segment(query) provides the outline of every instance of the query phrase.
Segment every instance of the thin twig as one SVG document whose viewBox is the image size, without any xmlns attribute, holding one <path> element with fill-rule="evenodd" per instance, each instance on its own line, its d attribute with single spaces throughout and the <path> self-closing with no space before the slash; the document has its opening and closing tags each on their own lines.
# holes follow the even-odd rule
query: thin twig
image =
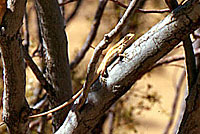
<svg viewBox="0 0 200 134">
<path fill-rule="evenodd" d="M 82 0 L 78 0 L 74 9 L 72 12 L 67 18 L 65 22 L 66 25 L 73 19 L 77 12 L 80 7 L 80 6 L 82 2 Z"/>
<path fill-rule="evenodd" d="M 115 104 L 113 104 L 110 109 L 108 115 L 107 119 L 108 117 L 108 134 L 113 134 L 113 125 L 115 114 L 114 112 Z"/>
<path fill-rule="evenodd" d="M 177 67 L 185 69 L 185 66 L 184 65 L 174 64 L 169 64 L 169 66 Z"/>
<path fill-rule="evenodd" d="M 63 6 L 69 3 L 74 2 L 79 0 L 66 0 L 65 2 L 61 3 L 59 3 L 59 6 Z"/>
<path fill-rule="evenodd" d="M 43 74 L 39 69 L 30 56 L 26 50 L 25 47 L 22 46 L 23 54 L 24 58 L 26 62 L 29 66 L 35 75 L 38 80 L 41 84 L 46 90 L 49 94 L 54 95 L 55 95 L 53 91 L 54 91 L 52 85 L 47 82 L 48 81 L 44 78 Z"/>
<path fill-rule="evenodd" d="M 145 9 L 137 9 L 137 12 L 146 13 L 166 13 L 171 11 L 167 8 L 167 9 L 154 10 L 152 9 L 153 10 Z"/>
<path fill-rule="evenodd" d="M 120 6 L 124 8 L 128 8 L 128 6 L 122 3 L 117 0 L 109 0 Z"/>
<path fill-rule="evenodd" d="M 29 125 L 29 129 L 32 130 L 37 126 L 38 126 L 41 121 L 41 118 L 38 118 L 38 119 L 30 122 Z"/>
<path fill-rule="evenodd" d="M 39 43 L 36 49 L 37 50 L 34 50 L 33 54 L 32 52 L 32 57 L 38 56 L 43 58 L 43 54 L 44 56 L 43 51 L 43 41 L 41 31 L 41 29 L 39 25 L 39 19 L 37 14 L 37 20 L 38 32 L 37 30 L 39 38 Z M 38 55 L 35 54 L 38 53 Z"/>
<path fill-rule="evenodd" d="M 164 64 L 168 64 L 172 62 L 183 60 L 185 59 L 185 56 L 183 55 L 174 55 L 176 56 L 172 56 L 165 58 L 164 58 L 158 61 L 151 69 L 155 68 Z M 199 49 L 195 49 L 194 55 L 197 56 L 199 56 L 200 54 L 200 49 L 198 48 Z"/>
<path fill-rule="evenodd" d="M 99 28 L 100 23 L 104 10 L 108 0 L 100 0 L 99 3 L 95 16 L 93 22 L 90 32 L 86 40 L 86 41 L 83 46 L 81 50 L 77 55 L 74 60 L 70 63 L 70 69 L 74 69 L 80 62 L 84 57 L 86 53 L 89 49 L 96 36 L 98 28 Z"/>
<path fill-rule="evenodd" d="M 130 18 L 131 14 L 135 12 L 138 5 L 140 4 L 141 0 L 132 0 L 129 5 L 129 6 L 125 12 L 123 16 L 113 30 L 112 30 L 107 34 L 105 35 L 103 40 L 98 44 L 88 65 L 86 80 L 83 86 L 84 89 L 82 99 L 80 101 L 80 105 L 82 105 L 85 101 L 88 95 L 90 85 L 93 80 L 95 73 L 95 71 L 96 65 L 102 52 L 109 44 L 120 32 L 124 27 L 129 18 Z"/>
<path fill-rule="evenodd" d="M 185 4 L 183 3 L 187 0 L 182 0 L 180 4 L 180 5 Z"/>
<path fill-rule="evenodd" d="M 153 10 L 145 9 L 137 9 L 137 12 L 146 13 L 163 13 L 170 12 L 170 10 L 168 8 L 166 9 L 155 10 L 151 9 Z M 127 8 L 128 6 L 122 3 L 117 0 L 109 0 L 120 6 L 124 8 Z"/>
<path fill-rule="evenodd" d="M 42 120 L 42 118 L 38 118 L 38 119 L 30 122 L 29 126 L 30 130 L 34 130 L 35 127 L 39 125 Z M 48 116 L 45 117 L 47 122 L 49 120 L 53 117 L 49 116 Z"/>
<path fill-rule="evenodd" d="M 4 122 L 0 122 L 0 126 L 3 126 L 5 123 Z"/>
<path fill-rule="evenodd" d="M 44 134 L 45 132 L 45 127 L 47 124 L 47 120 L 48 122 L 47 117 L 48 116 L 43 116 L 42 115 L 41 120 L 37 129 L 38 134 Z M 45 111 L 48 110 L 48 106 L 47 104 L 44 108 Z"/>
<path fill-rule="evenodd" d="M 46 104 L 48 100 L 47 99 L 47 95 L 46 94 L 39 100 L 38 100 L 32 108 L 35 109 L 39 109 Z"/>
<path fill-rule="evenodd" d="M 178 83 L 176 87 L 176 92 L 173 104 L 171 113 L 170 118 L 170 119 L 166 128 L 164 134 L 168 134 L 173 124 L 177 108 L 178 104 L 178 101 L 180 97 L 181 86 L 182 86 L 185 79 L 185 73 L 186 73 L 184 69 L 179 79 Z"/>
</svg>

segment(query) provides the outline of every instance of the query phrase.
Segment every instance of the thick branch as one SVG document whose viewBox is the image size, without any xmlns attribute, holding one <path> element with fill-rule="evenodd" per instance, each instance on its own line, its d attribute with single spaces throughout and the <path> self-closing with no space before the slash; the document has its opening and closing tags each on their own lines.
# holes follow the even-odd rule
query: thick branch
<svg viewBox="0 0 200 134">
<path fill-rule="evenodd" d="M 21 38 L 18 33 L 20 31 L 18 31 L 21 26 L 25 8 L 26 1 L 24 0 L 17 0 L 15 1 L 7 1 L 8 3 L 8 8 L 12 9 L 12 13 L 8 11 L 5 15 L 2 25 L 3 25 L 4 29 L 1 33 L 0 38 L 0 47 L 2 55 L 3 66 L 4 76 L 4 82 L 3 105 L 3 119 L 4 121 L 7 125 L 10 132 L 10 133 L 17 134 L 23 134 L 28 133 L 29 129 L 28 126 L 28 122 L 27 118 L 30 112 L 30 110 L 27 102 L 25 96 L 25 85 L 26 81 L 25 76 L 25 65 L 23 59 L 21 47 Z"/>
<path fill-rule="evenodd" d="M 183 40 L 183 44 L 185 52 L 185 57 L 186 57 L 185 59 L 187 72 L 188 82 L 188 87 L 190 93 L 191 90 L 193 85 L 195 84 L 197 76 L 197 72 L 196 68 L 195 57 L 193 50 L 192 42 L 189 36 L 189 34 L 185 40 Z"/>
<path fill-rule="evenodd" d="M 29 107 L 27 102 L 25 98 L 25 85 L 26 81 L 25 76 L 25 65 L 23 60 L 21 46 L 20 48 L 21 43 L 17 37 L 13 37 L 16 39 L 8 38 L 7 36 L 7 39 L 0 38 L 1 42 L 1 49 L 3 65 L 4 75 L 4 84 L 3 105 L 3 117 L 4 121 L 7 125 L 11 133 L 23 133 L 25 134 L 28 130 L 28 120 L 26 120 L 29 114 Z M 18 115 L 20 116 L 16 116 L 16 114 Z M 26 119 L 24 120 L 21 119 Z"/>
<path fill-rule="evenodd" d="M 70 73 L 68 56 L 67 52 L 68 48 L 68 45 L 66 36 L 64 28 L 64 23 L 63 18 L 61 14 L 57 0 L 37 0 L 36 3 L 37 11 L 39 16 L 42 34 L 43 34 L 44 41 L 45 55 L 45 61 L 47 65 L 46 76 L 49 81 L 52 85 L 55 91 L 52 92 L 55 92 L 54 96 L 50 95 L 49 94 L 49 99 L 51 108 L 52 108 L 62 103 L 70 98 L 71 98 L 72 93 L 72 89 Z M 61 125 L 65 118 L 69 110 L 69 107 L 53 114 L 53 123 L 54 131 L 59 128 L 60 124 Z"/>
<path fill-rule="evenodd" d="M 83 106 L 78 115 L 75 111 L 70 111 L 68 116 L 61 128 L 57 132 L 58 134 L 67 132 L 76 134 L 77 133 L 89 133 L 92 128 L 93 128 L 104 113 L 114 102 L 127 92 L 134 83 L 139 79 L 161 58 L 173 49 L 180 41 L 184 39 L 186 35 L 193 31 L 200 26 L 200 1 L 195 1 L 197 2 L 192 4 L 188 2 L 182 6 L 176 9 L 170 14 L 162 21 L 153 27 L 145 34 L 132 44 L 125 52 L 127 57 L 122 60 L 117 63 L 119 64 L 114 63 L 108 67 L 108 78 L 105 78 L 102 82 L 96 81 L 93 85 L 87 99 L 87 103 L 83 105 Z"/>
<path fill-rule="evenodd" d="M 96 65 L 102 52 L 109 44 L 125 26 L 127 22 L 130 17 L 136 10 L 138 6 L 142 0 L 134 0 L 132 1 L 131 1 L 128 7 L 123 16 L 119 21 L 117 25 L 107 34 L 105 35 L 103 40 L 98 44 L 88 65 L 87 71 L 86 82 L 84 84 L 83 96 L 81 100 L 82 101 L 81 103 L 82 105 L 83 101 L 84 103 L 88 93 L 88 90 L 90 86 L 91 85 L 94 78 L 95 73 Z"/>
</svg>

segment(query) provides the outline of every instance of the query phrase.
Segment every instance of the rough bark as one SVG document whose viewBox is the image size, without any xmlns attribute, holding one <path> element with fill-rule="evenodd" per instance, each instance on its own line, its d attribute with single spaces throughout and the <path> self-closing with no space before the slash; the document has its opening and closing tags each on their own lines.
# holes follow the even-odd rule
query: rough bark
<svg viewBox="0 0 200 134">
<path fill-rule="evenodd" d="M 61 14 L 57 0 L 37 0 L 36 3 L 37 11 L 39 16 L 42 34 L 44 39 L 45 57 L 45 61 L 47 65 L 46 76 L 48 80 L 53 86 L 55 94 L 53 95 L 49 95 L 49 100 L 51 107 L 51 108 L 55 107 L 59 105 L 70 98 L 71 98 L 72 92 L 72 88 L 70 74 L 69 64 L 67 51 L 68 49 L 67 44 L 68 46 L 66 35 L 64 29 L 64 23 L 63 18 Z M 63 122 L 67 115 L 70 108 L 71 107 L 68 107 L 53 114 L 53 127 L 54 131 L 58 129 Z"/>
<path fill-rule="evenodd" d="M 190 76 L 190 81 L 194 82 L 190 84 L 190 89 L 188 95 L 186 99 L 186 106 L 185 110 L 181 124 L 179 128 L 179 130 L 178 134 L 196 134 L 200 132 L 200 103 L 199 101 L 200 97 L 199 92 L 200 94 L 200 81 L 199 64 L 199 56 L 196 57 L 197 65 L 198 72 L 195 74 L 199 74 L 198 75 L 196 82 L 194 76 L 192 79 Z M 196 39 L 196 41 L 194 43 L 195 48 L 198 48 L 199 44 L 199 39 Z M 198 31 L 197 29 L 196 33 Z"/>
<path fill-rule="evenodd" d="M 182 6 L 181 6 L 176 9 L 163 20 L 159 23 L 153 27 L 145 34 L 132 44 L 132 46 L 125 51 L 127 57 L 119 61 L 118 58 L 118 64 L 114 63 L 108 67 L 108 77 L 103 80 L 97 80 L 90 89 L 89 95 L 87 101 L 79 111 L 74 110 L 73 107 L 65 121 L 61 127 L 56 133 L 61 134 L 81 134 L 90 133 L 93 128 L 97 123 L 104 113 L 112 104 L 129 90 L 131 86 L 147 72 L 153 65 L 157 61 L 169 52 L 181 41 L 185 39 L 187 35 L 196 29 L 200 26 L 200 1 L 197 0 L 192 3 L 188 2 Z M 74 106 L 78 103 L 78 99 L 74 105 Z"/>
<path fill-rule="evenodd" d="M 25 81 L 26 83 L 25 74 L 25 65 L 23 60 L 21 46 L 21 42 L 19 41 L 18 34 L 16 34 L 16 35 L 12 37 L 6 36 L 8 38 L 1 38 L 1 49 L 3 65 L 4 90 L 3 97 L 3 119 L 5 123 L 6 123 L 8 127 L 8 131 L 13 134 L 24 134 L 28 132 L 28 122 L 27 118 L 29 114 L 29 108 L 27 102 L 25 98 Z"/>
<path fill-rule="evenodd" d="M 3 119 L 6 124 L 7 124 L 8 130 L 10 133 L 15 134 L 24 134 L 29 133 L 28 123 L 29 123 L 27 118 L 29 114 L 30 110 L 27 102 L 25 96 L 25 85 L 26 81 L 25 76 L 25 65 L 22 54 L 21 45 L 21 38 L 18 33 L 18 31 L 21 26 L 24 13 L 26 0 L 18 0 L 14 1 L 8 1 L 8 7 L 10 10 L 5 14 L 2 25 L 1 29 L 0 40 L 0 47 L 2 55 L 3 67 L 4 92 L 3 95 Z M 12 13 L 10 11 L 11 9 Z"/>
<path fill-rule="evenodd" d="M 198 134 L 200 131 L 200 103 L 199 101 L 200 97 L 199 92 L 200 94 L 200 72 L 198 75 L 197 81 L 190 92 L 186 100 L 186 106 L 185 113 L 184 113 L 180 128 L 178 134 Z"/>
</svg>

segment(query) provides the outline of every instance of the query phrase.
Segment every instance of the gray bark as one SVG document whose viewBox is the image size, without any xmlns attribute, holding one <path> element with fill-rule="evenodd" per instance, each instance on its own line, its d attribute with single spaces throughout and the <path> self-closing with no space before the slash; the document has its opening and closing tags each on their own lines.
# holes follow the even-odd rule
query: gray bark
<svg viewBox="0 0 200 134">
<path fill-rule="evenodd" d="M 68 44 L 64 28 L 64 23 L 63 18 L 60 11 L 57 0 L 38 0 L 36 1 L 37 5 L 37 11 L 39 16 L 42 34 L 44 39 L 45 57 L 45 61 L 47 65 L 46 76 L 48 80 L 53 86 L 54 90 L 54 94 L 49 94 L 49 96 L 48 96 L 51 108 L 55 107 L 61 104 L 65 101 L 71 98 L 72 94 L 72 89 L 70 73 L 68 55 Z M 67 107 L 53 114 L 53 131 L 56 131 L 60 126 L 63 122 L 67 115 L 69 110 L 70 110 L 70 107 Z"/>
<path fill-rule="evenodd" d="M 163 20 L 159 23 L 153 27 L 145 34 L 132 44 L 125 52 L 127 56 L 118 62 L 118 64 L 114 63 L 108 67 L 108 78 L 98 79 L 90 89 L 89 95 L 87 101 L 79 111 L 72 109 L 69 114 L 65 121 L 61 127 L 55 134 L 80 134 L 91 133 L 91 131 L 105 112 L 118 99 L 127 92 L 134 83 L 139 79 L 161 58 L 168 53 L 180 42 L 185 39 L 187 35 L 196 29 L 200 26 L 200 1 L 198 0 L 192 2 L 188 2 L 182 6 L 181 6 L 176 9 Z M 78 101 L 77 99 L 74 105 L 75 106 Z"/>
</svg>

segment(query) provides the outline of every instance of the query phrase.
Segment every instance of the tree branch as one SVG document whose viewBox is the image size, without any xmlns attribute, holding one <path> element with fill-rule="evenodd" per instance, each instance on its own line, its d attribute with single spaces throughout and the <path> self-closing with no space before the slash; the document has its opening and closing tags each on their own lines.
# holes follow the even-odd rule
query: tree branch
<svg viewBox="0 0 200 134">
<path fill-rule="evenodd" d="M 63 6 L 69 3 L 74 2 L 79 0 L 67 0 L 62 3 L 59 3 L 59 6 Z"/>
<path fill-rule="evenodd" d="M 39 16 L 41 29 L 44 40 L 45 56 L 45 61 L 47 65 L 46 68 L 46 77 L 51 84 L 52 84 L 54 91 L 54 95 L 49 94 L 48 98 L 50 103 L 50 107 L 52 108 L 57 106 L 61 104 L 65 101 L 71 98 L 72 94 L 72 87 L 70 73 L 68 55 L 68 45 L 66 36 L 64 28 L 64 23 L 63 18 L 61 14 L 57 0 L 50 0 L 46 1 L 42 0 L 36 0 L 36 4 L 37 10 Z M 63 122 L 70 108 L 69 107 L 53 114 L 53 131 L 56 131 L 60 126 Z"/>
<path fill-rule="evenodd" d="M 137 12 L 148 13 L 165 13 L 171 11 L 168 9 L 154 10 L 144 9 L 137 9 Z M 128 8 L 128 6 L 122 3 L 117 0 L 109 0 L 124 8 Z"/>
<path fill-rule="evenodd" d="M 49 84 L 49 82 L 44 78 L 43 74 L 32 59 L 28 53 L 25 47 L 22 46 L 23 54 L 25 60 L 28 65 L 31 69 L 35 75 L 38 81 L 40 82 L 44 89 L 46 89 L 47 93 L 51 95 L 52 97 L 55 93 L 54 90 L 51 84 Z"/>
<path fill-rule="evenodd" d="M 131 45 L 125 52 L 127 56 L 116 64 L 116 63 L 111 64 L 108 68 L 108 77 L 103 81 L 97 81 L 91 86 L 87 101 L 79 111 L 74 111 L 74 108 L 70 111 L 68 116 L 63 124 L 60 128 L 56 133 L 63 133 L 68 132 L 69 134 L 74 133 L 74 134 L 89 133 L 92 128 L 93 128 L 104 113 L 104 112 L 108 110 L 112 104 L 128 91 L 132 85 L 146 73 L 153 65 L 155 63 L 161 58 L 169 52 L 182 40 L 186 37 L 186 35 L 198 28 L 200 25 L 200 2 L 195 0 L 195 3 L 187 2 L 182 6 L 178 8 L 172 13 L 168 15 L 165 19 L 150 29 L 147 33 L 142 36 Z M 78 100 L 73 104 L 76 105 Z"/>
<path fill-rule="evenodd" d="M 176 91 L 174 100 L 171 113 L 170 118 L 170 119 L 166 128 L 164 134 L 168 134 L 173 125 L 175 117 L 175 115 L 176 113 L 179 100 L 181 91 L 181 88 L 185 79 L 186 72 L 185 69 L 184 69 L 179 79 L 178 83 L 176 87 Z"/>
<path fill-rule="evenodd" d="M 81 50 L 77 55 L 74 60 L 70 63 L 70 69 L 74 69 L 80 62 L 84 57 L 86 53 L 89 49 L 96 36 L 98 28 L 99 28 L 100 23 L 103 13 L 104 10 L 108 0 L 99 0 L 99 4 L 95 15 L 91 29 L 89 34 L 86 40 L 86 41 L 83 46 Z"/>
<path fill-rule="evenodd" d="M 192 87 L 195 83 L 197 78 L 197 72 L 196 67 L 195 56 L 193 51 L 192 42 L 189 36 L 189 34 L 185 40 L 183 40 L 183 44 L 185 52 L 185 57 L 187 58 L 185 58 L 187 73 L 188 81 L 188 85 L 189 93 L 192 89 Z"/>
<path fill-rule="evenodd" d="M 1 26 L 3 26 L 4 28 L 1 27 L 0 42 L 0 46 L 2 57 L 4 76 L 4 82 L 3 105 L 3 119 L 4 121 L 7 125 L 10 133 L 17 134 L 17 133 L 22 134 L 26 134 L 29 130 L 28 126 L 29 122 L 27 118 L 30 113 L 29 105 L 28 104 L 25 97 L 25 86 L 26 81 L 25 66 L 22 55 L 21 44 L 21 38 L 19 34 L 19 29 L 22 25 L 22 21 L 25 9 L 26 0 L 16 0 L 14 1 L 7 1 L 8 6 L 6 7 L 10 9 L 9 11 L 8 9 L 5 15 Z"/>
<path fill-rule="evenodd" d="M 105 35 L 103 40 L 98 44 L 88 65 L 86 80 L 83 86 L 84 90 L 83 91 L 83 96 L 80 103 L 82 105 L 87 97 L 88 91 L 90 90 L 88 90 L 90 86 L 91 85 L 94 78 L 95 74 L 96 65 L 102 52 L 110 43 L 124 27 L 126 23 L 130 17 L 136 10 L 137 6 L 140 4 L 141 0 L 134 0 L 130 2 L 129 6 L 125 12 L 123 16 L 115 27 L 115 28 L 111 30 L 108 34 Z"/>
<path fill-rule="evenodd" d="M 166 13 L 170 11 L 169 9 L 163 9 L 157 10 L 143 9 L 137 9 L 137 12 L 146 13 Z"/>
<path fill-rule="evenodd" d="M 77 0 L 76 6 L 75 7 L 71 14 L 67 17 L 66 21 L 66 25 L 73 19 L 77 12 L 80 7 L 80 6 L 82 2 L 82 0 Z"/>
<path fill-rule="evenodd" d="M 159 66 L 161 66 L 165 64 L 168 64 L 173 62 L 180 61 L 185 59 L 185 56 L 183 55 L 175 55 L 173 56 L 167 57 L 159 60 L 159 61 L 154 64 L 154 66 L 149 70 L 151 70 Z M 194 53 L 195 56 L 199 56 L 200 54 L 200 49 L 199 48 L 195 50 Z"/>
</svg>

